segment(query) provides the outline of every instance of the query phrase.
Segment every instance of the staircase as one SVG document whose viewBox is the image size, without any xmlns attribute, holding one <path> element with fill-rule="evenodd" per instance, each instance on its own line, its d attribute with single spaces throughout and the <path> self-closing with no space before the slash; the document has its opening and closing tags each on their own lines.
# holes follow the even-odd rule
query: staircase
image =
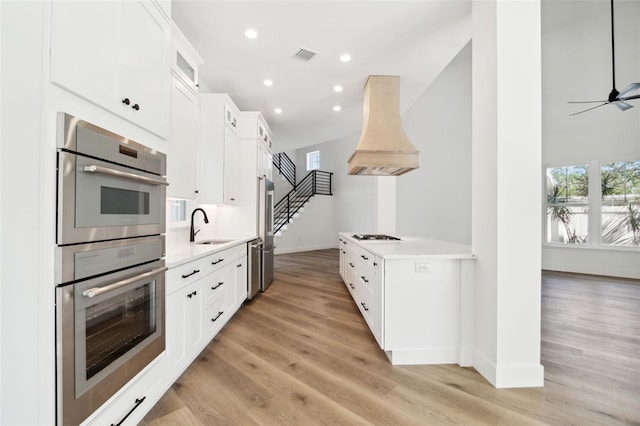
<svg viewBox="0 0 640 426">
<path fill-rule="evenodd" d="M 294 188 L 296 187 L 296 166 L 287 154 L 283 152 L 273 155 L 273 164 L 277 171 L 288 181 L 290 185 Z"/>
<path fill-rule="evenodd" d="M 286 227 L 302 210 L 305 204 L 315 195 L 332 195 L 332 173 L 317 170 L 313 170 L 304 178 L 288 193 L 274 206 L 274 235 L 279 235 L 280 231 L 286 229 Z"/>
</svg>

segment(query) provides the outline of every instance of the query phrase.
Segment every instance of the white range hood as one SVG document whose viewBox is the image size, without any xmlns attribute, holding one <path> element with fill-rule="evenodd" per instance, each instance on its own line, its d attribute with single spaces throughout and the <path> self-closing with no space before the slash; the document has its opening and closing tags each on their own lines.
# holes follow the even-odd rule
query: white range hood
<svg viewBox="0 0 640 426">
<path fill-rule="evenodd" d="M 399 110 L 399 76 L 369 76 L 364 89 L 364 111 L 363 128 L 358 146 L 348 161 L 348 174 L 353 175 L 398 176 L 419 167 L 418 161 L 419 152 L 410 142 L 403 131 Z"/>
</svg>

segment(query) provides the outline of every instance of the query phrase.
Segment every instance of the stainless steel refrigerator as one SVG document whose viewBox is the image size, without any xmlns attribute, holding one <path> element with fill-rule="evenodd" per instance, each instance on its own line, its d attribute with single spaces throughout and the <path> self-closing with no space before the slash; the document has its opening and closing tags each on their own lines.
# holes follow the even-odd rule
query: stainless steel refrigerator
<svg viewBox="0 0 640 426">
<path fill-rule="evenodd" d="M 274 218 L 273 208 L 275 195 L 273 182 L 265 178 L 259 178 L 257 182 L 257 227 L 259 239 L 250 243 L 249 250 L 249 285 L 248 298 L 251 299 L 259 291 L 265 291 L 273 280 L 273 259 L 275 246 L 273 242 L 274 236 L 273 228 Z"/>
</svg>

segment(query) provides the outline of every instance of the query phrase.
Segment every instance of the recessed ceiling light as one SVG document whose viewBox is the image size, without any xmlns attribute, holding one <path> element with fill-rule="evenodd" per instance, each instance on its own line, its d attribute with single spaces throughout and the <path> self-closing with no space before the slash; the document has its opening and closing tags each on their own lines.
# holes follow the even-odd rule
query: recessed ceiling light
<svg viewBox="0 0 640 426">
<path fill-rule="evenodd" d="M 247 29 L 244 34 L 247 38 L 252 39 L 253 39 L 257 38 L 258 35 L 256 31 L 252 29 Z"/>
<path fill-rule="evenodd" d="M 269 79 L 265 79 L 263 82 L 264 85 L 267 86 L 271 86 L 273 85 L 273 81 Z"/>
<path fill-rule="evenodd" d="M 283 112 L 281 108 L 275 108 L 274 111 L 277 114 L 281 114 Z"/>
<path fill-rule="evenodd" d="M 334 91 L 337 92 L 342 92 L 343 88 L 343 87 L 339 85 L 335 85 L 333 88 Z"/>
<path fill-rule="evenodd" d="M 342 106 L 336 105 L 334 106 L 333 107 L 333 111 L 341 111 L 342 108 L 340 107 Z"/>
<path fill-rule="evenodd" d="M 351 56 L 347 53 L 343 54 L 342 54 L 339 59 L 343 62 L 349 62 L 351 60 Z"/>
</svg>

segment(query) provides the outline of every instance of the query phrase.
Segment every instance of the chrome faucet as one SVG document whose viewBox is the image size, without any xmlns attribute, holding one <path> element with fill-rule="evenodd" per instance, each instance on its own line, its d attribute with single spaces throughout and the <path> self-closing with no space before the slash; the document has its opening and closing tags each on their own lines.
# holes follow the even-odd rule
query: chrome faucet
<svg viewBox="0 0 640 426">
<path fill-rule="evenodd" d="M 205 224 L 208 224 L 209 222 L 206 212 L 201 208 L 197 208 L 193 210 L 191 217 L 190 238 L 190 242 L 194 242 L 195 238 L 195 235 L 201 230 L 199 229 L 196 231 L 194 227 L 194 218 L 195 214 L 198 210 L 202 212 L 204 216 L 204 220 Z"/>
</svg>

